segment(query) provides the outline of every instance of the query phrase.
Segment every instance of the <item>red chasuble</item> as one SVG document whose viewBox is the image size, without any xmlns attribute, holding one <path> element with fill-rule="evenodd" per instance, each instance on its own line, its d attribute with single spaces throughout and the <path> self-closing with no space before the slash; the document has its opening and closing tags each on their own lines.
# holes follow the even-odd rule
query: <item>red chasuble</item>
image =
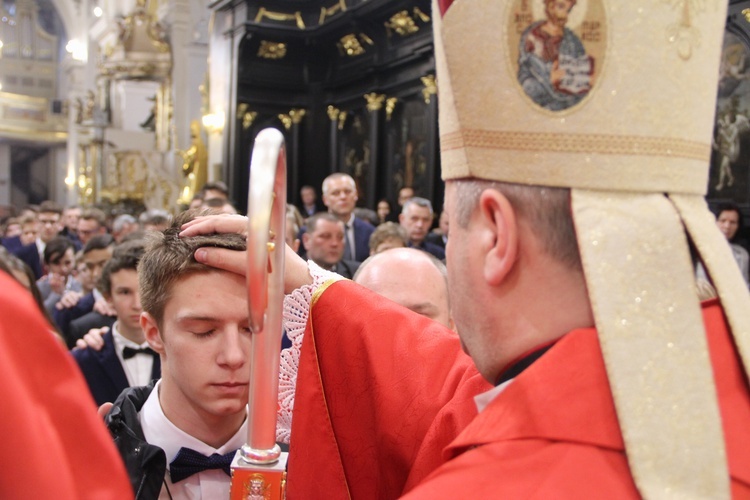
<svg viewBox="0 0 750 500">
<path fill-rule="evenodd" d="M 395 498 L 408 491 L 407 498 L 590 498 L 604 495 L 608 498 L 635 498 L 639 496 L 630 474 L 596 333 L 593 329 L 571 331 L 517 378 L 477 417 L 472 396 L 489 389 L 450 332 L 346 281 L 332 285 L 313 305 L 300 360 L 290 451 L 288 493 L 290 499 Z M 705 304 L 704 315 L 717 382 L 734 498 L 750 498 L 750 401 L 746 379 L 739 365 L 719 305 L 715 301 Z M 439 450 L 458 435 L 442 454 Z"/>
<path fill-rule="evenodd" d="M 0 417 L 0 498 L 9 499 L 29 498 L 94 499 L 132 499 L 133 495 L 122 461 L 101 419 L 85 382 L 72 358 L 55 339 L 28 291 L 4 273 L 0 271 L 0 365 L 2 369 L 0 399 L 4 402 Z"/>
<path fill-rule="evenodd" d="M 442 451 L 478 413 L 472 396 L 492 388 L 478 373 L 471 359 L 461 351 L 458 337 L 455 333 L 351 282 L 341 281 L 330 286 L 312 305 L 301 353 L 291 435 L 287 493 L 289 499 L 395 498 L 416 484 L 444 461 Z"/>
</svg>

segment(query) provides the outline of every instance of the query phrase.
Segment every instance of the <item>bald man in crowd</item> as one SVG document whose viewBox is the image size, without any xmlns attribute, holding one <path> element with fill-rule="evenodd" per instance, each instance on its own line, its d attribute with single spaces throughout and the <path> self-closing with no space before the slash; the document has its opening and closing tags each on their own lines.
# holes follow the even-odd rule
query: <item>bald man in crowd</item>
<svg viewBox="0 0 750 500">
<path fill-rule="evenodd" d="M 431 319 L 450 329 L 455 327 L 450 315 L 450 309 L 448 295 L 447 270 L 445 264 L 428 253 L 410 248 L 393 248 L 372 256 L 363 262 L 353 277 L 353 281 L 415 312 Z"/>
</svg>

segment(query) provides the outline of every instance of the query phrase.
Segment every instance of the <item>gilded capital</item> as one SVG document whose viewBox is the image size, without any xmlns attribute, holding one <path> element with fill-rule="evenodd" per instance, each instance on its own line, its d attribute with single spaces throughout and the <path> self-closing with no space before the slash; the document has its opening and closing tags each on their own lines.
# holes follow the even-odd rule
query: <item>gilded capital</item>
<svg viewBox="0 0 750 500">
<path fill-rule="evenodd" d="M 430 74 L 420 78 L 425 88 L 422 91 L 423 97 L 426 104 L 429 104 L 431 101 L 431 96 L 437 94 L 437 87 L 435 75 Z"/>
<path fill-rule="evenodd" d="M 367 109 L 370 111 L 377 111 L 381 109 L 386 98 L 385 94 L 378 94 L 374 92 L 372 93 L 368 93 L 363 96 L 367 102 Z"/>
<path fill-rule="evenodd" d="M 334 106 L 330 104 L 327 108 L 327 112 L 328 116 L 331 121 L 336 121 L 339 117 L 340 110 Z"/>
<path fill-rule="evenodd" d="M 289 115 L 291 119 L 293 124 L 299 124 L 306 113 L 306 110 L 302 108 L 295 108 L 297 109 L 292 109 L 289 111 Z"/>
<path fill-rule="evenodd" d="M 279 114 L 278 117 L 286 130 L 290 130 L 292 126 L 293 121 L 291 116 L 287 114 Z"/>
<path fill-rule="evenodd" d="M 393 97 L 386 99 L 386 107 L 385 105 L 386 113 L 386 118 L 389 122 L 390 120 L 393 112 L 397 103 L 398 99 L 399 98 Z"/>
<path fill-rule="evenodd" d="M 257 116 L 258 113 L 254 111 L 249 111 L 244 113 L 243 118 L 243 129 L 247 130 L 252 124 Z"/>
</svg>

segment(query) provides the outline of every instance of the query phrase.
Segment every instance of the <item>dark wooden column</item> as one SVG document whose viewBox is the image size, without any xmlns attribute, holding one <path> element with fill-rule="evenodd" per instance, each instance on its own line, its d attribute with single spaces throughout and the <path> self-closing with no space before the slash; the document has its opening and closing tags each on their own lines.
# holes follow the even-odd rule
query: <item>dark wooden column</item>
<svg viewBox="0 0 750 500">
<path fill-rule="evenodd" d="M 369 132 L 370 154 L 367 176 L 366 207 L 374 209 L 376 204 L 376 191 L 377 171 L 381 169 L 381 153 L 382 121 L 383 109 L 386 97 L 385 94 L 379 94 L 374 92 L 365 95 L 364 97 L 367 101 L 367 108 L 369 115 Z"/>
</svg>

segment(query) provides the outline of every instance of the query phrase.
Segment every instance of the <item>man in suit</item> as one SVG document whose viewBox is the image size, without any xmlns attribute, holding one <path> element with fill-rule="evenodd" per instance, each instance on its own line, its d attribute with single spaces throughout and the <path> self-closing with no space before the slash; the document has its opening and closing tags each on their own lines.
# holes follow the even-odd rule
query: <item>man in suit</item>
<svg viewBox="0 0 750 500">
<path fill-rule="evenodd" d="M 308 220 L 307 230 L 301 239 L 307 253 L 308 258 L 324 269 L 335 272 L 347 278 L 351 279 L 359 266 L 359 262 L 343 259 L 345 242 L 344 231 L 344 225 L 335 215 L 325 212 L 321 212 L 312 216 Z"/>
<path fill-rule="evenodd" d="M 40 206 L 39 213 L 37 219 L 37 235 L 35 241 L 16 250 L 15 254 L 31 268 L 34 273 L 37 280 L 46 274 L 43 257 L 46 244 L 59 234 L 61 227 L 60 221 L 62 213 L 62 207 L 51 201 L 45 201 Z"/>
<path fill-rule="evenodd" d="M 343 259 L 363 262 L 369 255 L 369 239 L 374 229 L 371 224 L 354 216 L 354 209 L 358 198 L 355 180 L 350 176 L 343 173 L 336 173 L 329 175 L 322 183 L 323 201 L 329 212 L 341 220 L 345 227 L 344 235 L 345 239 L 344 254 Z"/>
<path fill-rule="evenodd" d="M 320 211 L 324 210 L 324 208 L 318 199 L 316 191 L 314 187 L 309 185 L 305 185 L 300 188 L 300 200 L 299 209 L 304 218 L 311 216 Z"/>
<path fill-rule="evenodd" d="M 114 401 L 126 387 L 147 385 L 151 380 L 160 378 L 161 368 L 159 357 L 149 347 L 140 324 L 141 307 L 138 286 L 137 266 L 144 251 L 144 244 L 140 240 L 123 244 L 104 267 L 99 283 L 99 287 L 105 297 L 117 313 L 115 322 L 103 337 L 103 346 L 101 350 L 87 349 L 78 349 L 73 351 L 73 356 L 81 369 L 97 404 Z"/>
<path fill-rule="evenodd" d="M 434 244 L 429 242 L 425 239 L 430 229 L 433 219 L 433 209 L 430 201 L 424 198 L 416 197 L 412 197 L 405 202 L 402 212 L 399 217 L 400 224 L 405 228 L 409 238 L 408 246 L 428 252 L 437 258 L 443 260 L 445 259 L 445 253 L 444 249 Z"/>
</svg>

